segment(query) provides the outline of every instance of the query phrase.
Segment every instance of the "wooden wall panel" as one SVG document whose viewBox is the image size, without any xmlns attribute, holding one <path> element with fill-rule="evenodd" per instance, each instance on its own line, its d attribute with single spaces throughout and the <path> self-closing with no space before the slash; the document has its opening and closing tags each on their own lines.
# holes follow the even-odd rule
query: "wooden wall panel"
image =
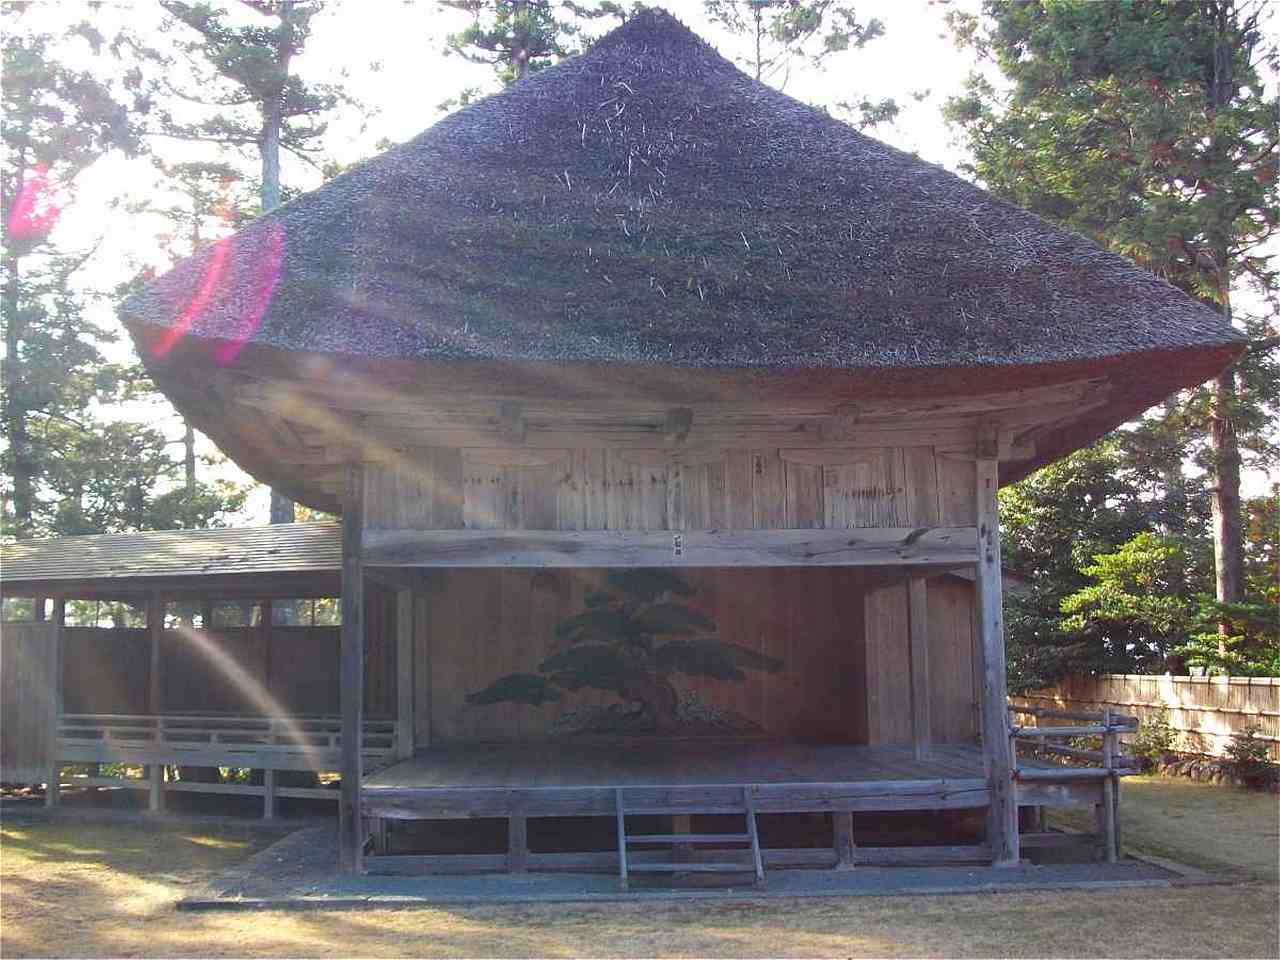
<svg viewBox="0 0 1280 960">
<path fill-rule="evenodd" d="M 117 629 L 82 627 L 65 627 L 63 635 L 63 662 L 62 675 L 64 712 L 71 713 L 145 714 L 149 712 L 150 642 L 146 629 Z"/>
<path fill-rule="evenodd" d="M 55 698 L 54 684 L 57 671 L 56 637 L 58 628 L 53 623 L 5 623 L 0 631 L 0 783 L 41 783 L 47 779 L 53 742 L 52 715 Z"/>
<path fill-rule="evenodd" d="M 676 447 L 665 448 L 575 449 L 478 448 L 425 450 L 370 469 L 365 499 L 369 529 L 538 529 L 583 530 L 840 529 L 913 526 L 967 526 L 973 524 L 974 474 L 972 461 L 936 455 L 933 447 L 828 447 L 748 450 Z"/>
<path fill-rule="evenodd" d="M 190 629 L 164 631 L 161 643 L 161 708 L 165 713 L 218 712 L 260 715 L 270 711 L 270 692 L 267 687 L 267 653 L 262 629 L 255 627 L 245 628 L 222 628 L 214 631 Z M 144 707 L 142 713 L 150 712 Z"/>
<path fill-rule="evenodd" d="M 975 682 L 976 666 L 974 652 L 974 589 L 971 583 L 953 577 L 941 577 L 928 581 L 929 660 L 931 696 L 931 730 L 934 743 L 972 744 L 977 741 L 979 729 L 979 689 Z"/>
<path fill-rule="evenodd" d="M 272 696 L 285 710 L 295 714 L 335 714 L 339 708 L 339 627 L 331 626 L 308 627 L 276 626 L 271 629 L 268 657 L 268 675 L 267 686 Z"/>
<path fill-rule="evenodd" d="M 687 602 L 716 622 L 720 639 L 784 662 L 777 673 L 746 669 L 741 683 L 671 674 L 672 684 L 681 695 L 696 697 L 695 714 L 725 718 L 720 735 L 751 732 L 790 738 L 859 742 L 866 734 L 862 593 L 856 570 L 822 569 L 693 570 L 682 574 L 693 591 Z M 558 624 L 586 609 L 587 597 L 605 585 L 603 570 L 433 570 L 423 597 L 425 629 L 417 636 L 416 715 L 429 714 L 429 724 L 419 720 L 419 736 L 429 730 L 432 740 L 535 739 L 573 731 L 575 716 L 620 702 L 615 693 L 586 688 L 562 693 L 562 700 L 534 705 L 519 702 L 467 703 L 467 698 L 506 676 L 537 673 L 545 659 L 572 646 L 555 632 Z"/>
<path fill-rule="evenodd" d="M 868 592 L 865 603 L 867 740 L 870 745 L 910 744 L 912 740 L 908 595 L 906 582 L 882 586 Z"/>
</svg>

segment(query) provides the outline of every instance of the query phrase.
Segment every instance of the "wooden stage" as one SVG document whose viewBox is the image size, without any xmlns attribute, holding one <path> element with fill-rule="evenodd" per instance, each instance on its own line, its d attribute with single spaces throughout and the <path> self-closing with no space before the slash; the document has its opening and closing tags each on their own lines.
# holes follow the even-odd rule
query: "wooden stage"
<svg viewBox="0 0 1280 960">
<path fill-rule="evenodd" d="M 536 743 L 476 743 L 434 748 L 366 776 L 362 792 L 365 817 L 411 819 L 523 816 L 613 815 L 617 789 L 638 804 L 676 809 L 713 807 L 721 797 L 735 803 L 748 787 L 759 813 L 975 808 L 990 803 L 981 750 L 976 746 L 938 745 L 918 760 L 910 747 L 875 747 L 759 741 L 642 741 L 592 742 L 559 740 Z"/>
</svg>

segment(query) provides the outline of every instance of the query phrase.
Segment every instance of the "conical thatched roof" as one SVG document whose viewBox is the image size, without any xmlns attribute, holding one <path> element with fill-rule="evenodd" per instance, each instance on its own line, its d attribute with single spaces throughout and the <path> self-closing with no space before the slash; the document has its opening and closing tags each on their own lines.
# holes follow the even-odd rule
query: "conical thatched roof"
<svg viewBox="0 0 1280 960">
<path fill-rule="evenodd" d="M 669 15 L 655 9 L 638 15 L 580 56 L 443 120 L 424 133 L 251 225 L 233 240 L 184 262 L 127 305 L 125 319 L 149 352 L 162 352 L 177 338 L 214 341 L 221 361 L 245 344 L 371 358 L 654 364 L 707 368 L 824 368 L 876 370 L 1091 363 L 1159 352 L 1187 358 L 1180 380 L 1200 379 L 1238 350 L 1240 338 L 1215 313 L 1128 261 L 1011 206 L 939 168 L 873 140 L 744 75 Z"/>
</svg>

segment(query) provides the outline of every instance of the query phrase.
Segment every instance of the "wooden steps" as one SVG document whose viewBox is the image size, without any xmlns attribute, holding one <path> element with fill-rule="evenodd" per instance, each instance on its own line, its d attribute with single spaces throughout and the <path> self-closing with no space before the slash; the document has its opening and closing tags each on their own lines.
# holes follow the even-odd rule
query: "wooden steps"
<svg viewBox="0 0 1280 960">
<path fill-rule="evenodd" d="M 764 874 L 754 807 L 749 786 L 742 786 L 740 805 L 679 806 L 634 804 L 628 806 L 625 788 L 617 788 L 615 792 L 620 888 L 627 890 L 631 873 L 712 873 L 729 874 L 752 873 L 755 886 L 764 886 Z M 744 817 L 745 830 L 715 833 L 662 833 L 634 834 L 628 832 L 627 816 L 680 815 L 695 815 L 699 814 L 731 815 Z M 741 851 L 717 851 L 724 854 L 749 853 L 750 859 L 714 861 L 689 861 L 674 858 L 675 848 L 702 845 L 725 845 L 729 844 L 746 845 Z M 672 845 L 673 859 L 668 861 L 629 863 L 628 848 L 647 844 Z"/>
</svg>

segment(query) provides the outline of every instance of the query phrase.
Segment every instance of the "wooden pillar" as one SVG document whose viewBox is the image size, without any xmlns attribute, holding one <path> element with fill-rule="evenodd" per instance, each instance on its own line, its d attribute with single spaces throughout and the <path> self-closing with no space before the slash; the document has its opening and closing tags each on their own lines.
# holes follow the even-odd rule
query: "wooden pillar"
<svg viewBox="0 0 1280 960">
<path fill-rule="evenodd" d="M 263 819 L 274 819 L 277 811 L 277 771 L 269 768 L 263 770 L 263 786 L 264 790 L 263 797 Z"/>
<path fill-rule="evenodd" d="M 689 835 L 692 831 L 692 822 L 690 814 L 672 814 L 671 819 L 671 831 L 673 835 Z M 677 862 L 686 862 L 693 859 L 694 847 L 688 843 L 675 843 L 672 848 L 673 859 Z"/>
<path fill-rule="evenodd" d="M 63 671 L 63 632 L 65 624 L 65 598 L 59 595 L 54 598 L 53 614 L 52 645 L 49 661 L 50 707 L 45 802 L 46 807 L 55 807 L 59 803 L 61 767 L 59 731 L 63 709 L 62 675 Z"/>
<path fill-rule="evenodd" d="M 930 754 L 932 744 L 931 731 L 931 693 L 928 654 L 928 641 L 927 585 L 924 578 L 912 577 L 908 583 L 909 664 L 912 711 L 912 740 L 915 759 L 922 760 Z"/>
<path fill-rule="evenodd" d="M 1013 755 L 1009 736 L 1006 664 L 1003 630 L 1000 542 L 998 524 L 998 463 L 994 430 L 979 429 L 978 446 L 979 458 L 976 462 L 978 557 L 976 569 L 976 611 L 983 671 L 982 698 L 982 727 L 984 758 L 987 769 L 991 798 L 988 832 L 994 867 L 1017 866 L 1020 858 L 1018 830 L 1016 785 L 1013 779 Z"/>
<path fill-rule="evenodd" d="M 508 872 L 521 873 L 527 872 L 528 866 L 528 848 L 527 819 L 522 808 L 514 805 L 508 820 Z"/>
<path fill-rule="evenodd" d="M 414 682 L 414 594 L 412 590 L 401 588 L 396 595 L 396 646 L 397 754 L 400 759 L 412 758 L 415 749 Z"/>
<path fill-rule="evenodd" d="M 362 466 L 352 463 L 347 468 L 347 486 L 342 515 L 342 621 L 340 639 L 341 774 L 339 832 L 339 859 L 341 870 L 358 873 L 362 869 L 363 837 L 361 810 L 363 690 L 364 684 L 364 604 L 362 553 L 364 475 Z"/>
<path fill-rule="evenodd" d="M 1115 754 L 1113 743 L 1111 708 L 1107 705 L 1103 711 L 1103 725 L 1106 730 L 1102 738 L 1103 766 L 1108 771 L 1103 784 L 1103 802 L 1098 811 L 1102 836 L 1104 844 L 1104 859 L 1110 863 L 1117 862 L 1118 856 L 1116 785 L 1116 778 L 1112 772 L 1115 766 Z"/>
<path fill-rule="evenodd" d="M 854 834 L 852 813 L 847 811 L 832 813 L 833 827 L 833 842 L 837 859 L 835 870 L 854 870 L 856 857 L 856 846 Z"/>
<path fill-rule="evenodd" d="M 148 700 L 149 713 L 157 719 L 162 713 L 161 645 L 164 625 L 164 602 L 159 592 L 154 591 L 148 596 L 147 617 L 150 645 L 149 692 Z M 149 787 L 149 811 L 153 813 L 163 812 L 164 806 L 164 766 L 157 763 L 148 767 Z M 160 728 L 160 722 L 158 718 L 154 735 L 158 744 L 163 739 Z"/>
</svg>

